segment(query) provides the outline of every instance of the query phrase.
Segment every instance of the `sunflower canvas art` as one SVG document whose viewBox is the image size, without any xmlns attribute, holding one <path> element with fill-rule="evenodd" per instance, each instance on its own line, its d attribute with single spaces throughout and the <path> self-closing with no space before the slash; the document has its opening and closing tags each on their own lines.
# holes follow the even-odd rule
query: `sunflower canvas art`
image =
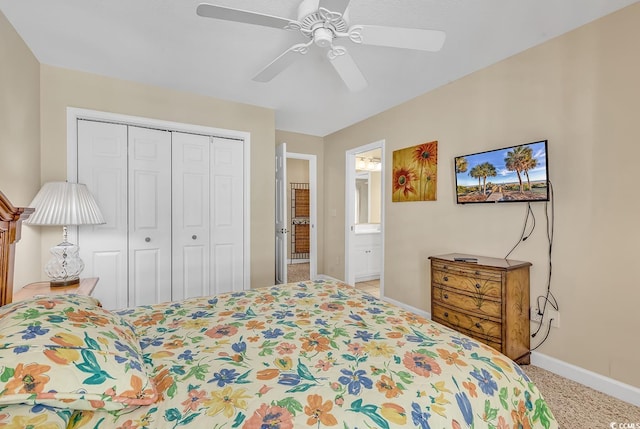
<svg viewBox="0 0 640 429">
<path fill-rule="evenodd" d="M 434 141 L 407 148 L 393 151 L 393 177 L 392 202 L 420 201 L 435 201 L 437 194 L 437 141 Z"/>
</svg>

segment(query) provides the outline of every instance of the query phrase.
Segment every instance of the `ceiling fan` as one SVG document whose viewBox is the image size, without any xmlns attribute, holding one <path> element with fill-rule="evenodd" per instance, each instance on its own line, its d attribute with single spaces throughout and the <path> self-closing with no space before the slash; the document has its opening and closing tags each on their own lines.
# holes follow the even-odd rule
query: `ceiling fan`
<svg viewBox="0 0 640 429">
<path fill-rule="evenodd" d="M 382 46 L 436 52 L 442 48 L 445 38 L 445 32 L 434 30 L 370 25 L 349 25 L 348 12 L 349 0 L 303 0 L 298 9 L 298 16 L 296 20 L 210 4 L 202 3 L 197 8 L 198 16 L 289 30 L 298 31 L 309 40 L 305 42 L 293 45 L 270 63 L 252 79 L 259 82 L 268 82 L 284 70 L 302 55 L 306 54 L 313 43 L 320 48 L 328 48 L 327 57 L 350 91 L 360 91 L 368 85 L 366 79 L 345 47 L 333 43 L 338 39 L 348 39 L 357 44 Z"/>
</svg>

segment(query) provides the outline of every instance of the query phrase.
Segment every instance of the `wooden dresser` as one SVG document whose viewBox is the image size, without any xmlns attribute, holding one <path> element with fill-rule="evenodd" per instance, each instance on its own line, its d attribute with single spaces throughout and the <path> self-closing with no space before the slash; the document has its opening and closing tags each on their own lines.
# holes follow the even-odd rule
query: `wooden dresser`
<svg viewBox="0 0 640 429">
<path fill-rule="evenodd" d="M 530 295 L 529 270 L 531 263 L 527 262 L 462 254 L 447 254 L 428 257 L 431 261 L 431 311 L 433 320 L 467 335 L 496 349 L 520 364 L 530 364 L 530 322 L 529 317 Z M 477 258 L 477 262 L 461 262 L 454 259 L 466 257 Z"/>
</svg>

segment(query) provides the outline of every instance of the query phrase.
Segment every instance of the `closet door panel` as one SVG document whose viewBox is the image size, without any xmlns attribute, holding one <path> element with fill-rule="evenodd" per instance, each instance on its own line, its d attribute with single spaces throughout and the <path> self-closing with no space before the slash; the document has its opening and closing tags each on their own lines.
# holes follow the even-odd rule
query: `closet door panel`
<svg viewBox="0 0 640 429">
<path fill-rule="evenodd" d="M 231 244 L 219 244 L 214 247 L 213 257 L 212 272 L 213 280 L 212 284 L 215 289 L 213 294 L 239 290 L 241 289 L 234 288 L 234 283 L 236 279 L 237 261 L 234 261 L 234 246 Z"/>
<path fill-rule="evenodd" d="M 152 304 L 171 300 L 170 295 L 170 284 L 167 291 L 167 284 L 164 284 L 162 276 L 165 275 L 160 262 L 162 258 L 162 249 L 156 248 L 137 248 L 131 250 L 129 261 L 130 278 L 131 284 L 131 299 L 134 306 L 141 305 Z"/>
<path fill-rule="evenodd" d="M 171 136 L 170 132 L 129 126 L 129 172 L 128 176 L 129 198 L 128 202 L 129 212 L 129 305 L 143 305 L 171 300 Z"/>
<path fill-rule="evenodd" d="M 243 249 L 244 241 L 243 229 L 244 213 L 244 167 L 243 143 L 234 140 L 221 138 L 213 138 L 211 157 L 211 203 L 212 207 L 211 226 L 211 265 L 210 272 L 212 280 L 210 294 L 242 290 L 244 285 Z"/>
<path fill-rule="evenodd" d="M 123 125 L 83 120 L 77 120 L 78 142 L 78 182 L 85 184 L 96 199 L 106 222 L 102 225 L 80 227 L 78 233 L 78 243 L 80 247 L 80 255 L 86 265 L 82 277 L 99 277 L 101 286 L 94 293 L 106 309 L 124 308 L 128 306 L 128 284 L 127 266 L 128 260 L 127 229 L 127 126 Z"/>
<path fill-rule="evenodd" d="M 210 211 L 210 177 L 209 161 L 210 157 L 210 137 L 184 133 L 172 132 L 173 168 L 172 172 L 173 218 L 172 224 L 173 270 L 173 300 L 181 299 L 209 294 L 210 229 L 209 225 Z"/>
</svg>

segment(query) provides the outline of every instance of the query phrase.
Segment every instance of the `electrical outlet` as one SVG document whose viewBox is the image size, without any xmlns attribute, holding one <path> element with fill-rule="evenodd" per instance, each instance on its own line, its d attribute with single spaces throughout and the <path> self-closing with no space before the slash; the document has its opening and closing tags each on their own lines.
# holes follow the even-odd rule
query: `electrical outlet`
<svg viewBox="0 0 640 429">
<path fill-rule="evenodd" d="M 531 309 L 530 307 L 530 320 L 533 322 L 540 324 L 541 322 L 542 315 L 538 313 L 538 308 L 536 308 L 532 307 Z"/>
<path fill-rule="evenodd" d="M 544 320 L 544 324 L 548 324 L 551 319 L 551 326 L 555 328 L 560 328 L 560 317 L 559 312 L 549 306 L 546 308 L 546 312 Z M 540 314 L 538 309 L 533 307 L 530 309 L 531 321 L 540 324 L 542 319 L 542 315 Z"/>
<path fill-rule="evenodd" d="M 557 328 L 561 327 L 560 326 L 560 316 L 559 312 L 552 308 L 547 307 L 547 314 L 545 318 L 548 320 L 551 320 L 551 326 Z"/>
</svg>

